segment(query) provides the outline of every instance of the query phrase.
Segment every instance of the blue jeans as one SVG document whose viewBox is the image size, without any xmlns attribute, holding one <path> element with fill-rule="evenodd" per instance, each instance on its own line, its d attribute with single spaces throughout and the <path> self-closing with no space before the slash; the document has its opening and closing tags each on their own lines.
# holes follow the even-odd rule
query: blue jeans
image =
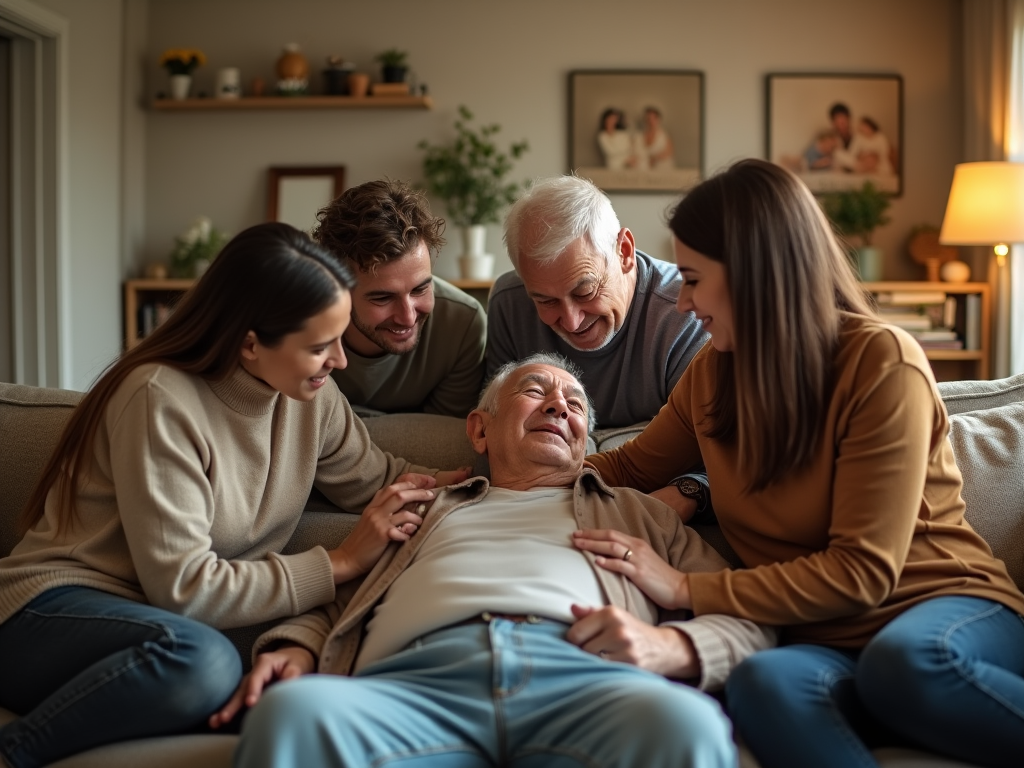
<svg viewBox="0 0 1024 768">
<path fill-rule="evenodd" d="M 207 717 L 228 699 L 241 680 L 242 666 L 236 649 L 225 636 L 211 627 L 155 607 L 85 587 L 59 587 L 43 593 L 0 626 L 0 705 L 23 717 L 0 728 L 0 754 L 13 768 L 34 768 L 90 748 L 116 741 L 182 732 L 204 726 Z"/>
<path fill-rule="evenodd" d="M 563 640 L 567 626 L 556 622 L 528 624 L 495 619 L 488 623 L 457 625 L 424 636 L 399 653 L 365 668 L 355 677 L 312 675 L 274 685 L 247 715 L 234 765 L 267 768 L 398 766 L 408 768 L 481 768 L 498 765 L 520 768 L 567 768 L 605 766 L 627 768 L 734 768 L 738 761 L 729 723 L 716 701 L 703 693 L 626 664 L 604 661 Z"/>
<path fill-rule="evenodd" d="M 992 601 L 968 597 L 939 597 L 917 604 L 884 627 L 859 653 L 812 645 L 796 645 L 763 651 L 747 659 L 731 674 L 726 686 L 728 706 L 737 731 L 764 768 L 877 768 L 869 749 L 884 745 L 912 746 L 992 768 L 1019 768 L 1024 757 L 1024 619 L 1011 610 Z"/>
</svg>

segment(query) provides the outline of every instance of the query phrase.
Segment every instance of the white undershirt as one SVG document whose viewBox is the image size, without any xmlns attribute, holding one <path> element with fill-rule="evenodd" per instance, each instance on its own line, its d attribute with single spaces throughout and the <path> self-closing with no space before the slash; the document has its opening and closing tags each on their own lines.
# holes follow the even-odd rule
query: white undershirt
<svg viewBox="0 0 1024 768">
<path fill-rule="evenodd" d="M 425 540 L 413 561 L 390 587 L 367 626 L 367 633 L 355 665 L 356 670 L 401 650 L 417 637 L 486 611 L 513 614 L 532 614 L 572 624 L 571 603 L 599 607 L 608 604 L 591 565 L 571 543 L 571 532 L 577 529 L 570 488 L 546 488 L 520 492 L 492 487 L 482 501 L 453 511 Z"/>
</svg>

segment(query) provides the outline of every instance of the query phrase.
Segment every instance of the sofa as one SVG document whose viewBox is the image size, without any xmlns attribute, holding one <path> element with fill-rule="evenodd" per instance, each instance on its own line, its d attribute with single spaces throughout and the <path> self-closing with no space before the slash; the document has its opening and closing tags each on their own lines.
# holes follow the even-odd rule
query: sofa
<svg viewBox="0 0 1024 768">
<path fill-rule="evenodd" d="M 963 477 L 968 520 L 990 543 L 996 555 L 1005 561 L 1015 582 L 1024 588 L 1024 375 L 991 382 L 952 382 L 939 384 L 951 421 L 950 439 Z M 0 557 L 6 556 L 17 542 L 16 518 L 81 393 L 0 383 Z M 61 768 L 132 768 L 143 764 L 150 768 L 224 768 L 229 765 L 238 736 L 204 733 L 141 740 L 100 747 L 56 763 Z M 363 418 L 373 439 L 382 449 L 424 465 L 451 468 L 475 464 L 476 458 L 466 438 L 463 420 L 424 414 L 402 414 Z M 315 492 L 286 551 L 303 551 L 317 543 L 335 547 L 354 526 L 355 516 L 339 512 Z M 909 750 L 885 749 L 877 753 L 884 768 L 971 768 L 965 764 Z M 636 429 L 598 431 L 592 437 L 596 450 L 608 450 L 631 438 Z M 247 664 L 252 643 L 266 625 L 227 631 Z M 715 526 L 699 526 L 698 531 L 735 564 L 737 560 Z M 757 768 L 757 763 L 748 752 L 741 751 L 741 768 Z M 0 708 L 0 726 L 16 715 Z"/>
</svg>

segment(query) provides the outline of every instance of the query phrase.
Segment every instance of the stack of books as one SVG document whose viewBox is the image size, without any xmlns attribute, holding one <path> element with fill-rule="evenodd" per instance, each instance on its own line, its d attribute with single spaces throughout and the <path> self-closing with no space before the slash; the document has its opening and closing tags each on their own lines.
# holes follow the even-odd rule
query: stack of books
<svg viewBox="0 0 1024 768">
<path fill-rule="evenodd" d="M 903 291 L 879 292 L 876 297 L 879 314 L 885 322 L 902 328 L 914 336 L 925 350 L 934 349 L 952 350 L 980 348 L 980 304 L 975 308 L 973 327 L 970 302 L 965 302 L 965 311 L 964 323 L 960 323 L 960 310 L 957 298 L 942 291 L 922 290 L 918 291 Z M 964 299 L 981 299 L 976 295 L 967 294 Z M 966 325 L 966 332 L 961 333 L 957 330 L 960 325 Z M 970 346 L 975 335 L 978 346 Z"/>
</svg>

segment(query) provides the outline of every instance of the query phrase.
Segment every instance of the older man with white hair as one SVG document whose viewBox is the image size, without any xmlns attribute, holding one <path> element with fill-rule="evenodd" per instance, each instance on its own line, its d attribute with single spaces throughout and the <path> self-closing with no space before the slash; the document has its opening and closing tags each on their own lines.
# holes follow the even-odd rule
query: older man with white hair
<svg viewBox="0 0 1024 768">
<path fill-rule="evenodd" d="M 247 717 L 235 763 L 240 768 L 264 767 L 401 765 L 410 767 L 514 765 L 703 768 L 735 767 L 737 758 L 728 722 L 714 698 L 665 677 L 688 680 L 703 689 L 719 688 L 735 663 L 775 641 L 772 630 L 729 617 L 711 615 L 659 624 L 659 608 L 625 576 L 600 566 L 604 559 L 574 545 L 577 531 L 608 528 L 630 534 L 631 547 L 652 549 L 676 569 L 702 571 L 725 569 L 726 563 L 667 506 L 634 490 L 609 488 L 583 463 L 591 406 L 569 364 L 550 354 L 503 366 L 466 422 L 474 449 L 490 457 L 491 480 L 480 477 L 440 490 L 430 510 L 417 509 L 421 528 L 403 544 L 393 543 L 353 593 L 275 628 L 259 638 L 254 669 L 219 719 L 229 719 L 243 702 L 257 704 Z M 613 555 L 629 562 L 633 550 L 624 548 Z M 409 510 L 395 522 L 408 531 Z M 287 681 L 262 693 L 275 678 Z"/>
<path fill-rule="evenodd" d="M 559 353 L 577 365 L 582 372 L 581 380 L 595 402 L 599 428 L 628 426 L 651 419 L 662 406 L 687 365 L 708 337 L 692 313 L 681 314 L 674 309 L 682 281 L 674 264 L 655 259 L 637 249 L 630 229 L 621 226 L 609 199 L 592 182 L 573 176 L 562 176 L 536 182 L 511 208 L 505 223 L 505 243 L 516 272 L 499 276 L 489 298 L 486 364 L 488 377 L 503 364 L 542 350 Z"/>
</svg>

